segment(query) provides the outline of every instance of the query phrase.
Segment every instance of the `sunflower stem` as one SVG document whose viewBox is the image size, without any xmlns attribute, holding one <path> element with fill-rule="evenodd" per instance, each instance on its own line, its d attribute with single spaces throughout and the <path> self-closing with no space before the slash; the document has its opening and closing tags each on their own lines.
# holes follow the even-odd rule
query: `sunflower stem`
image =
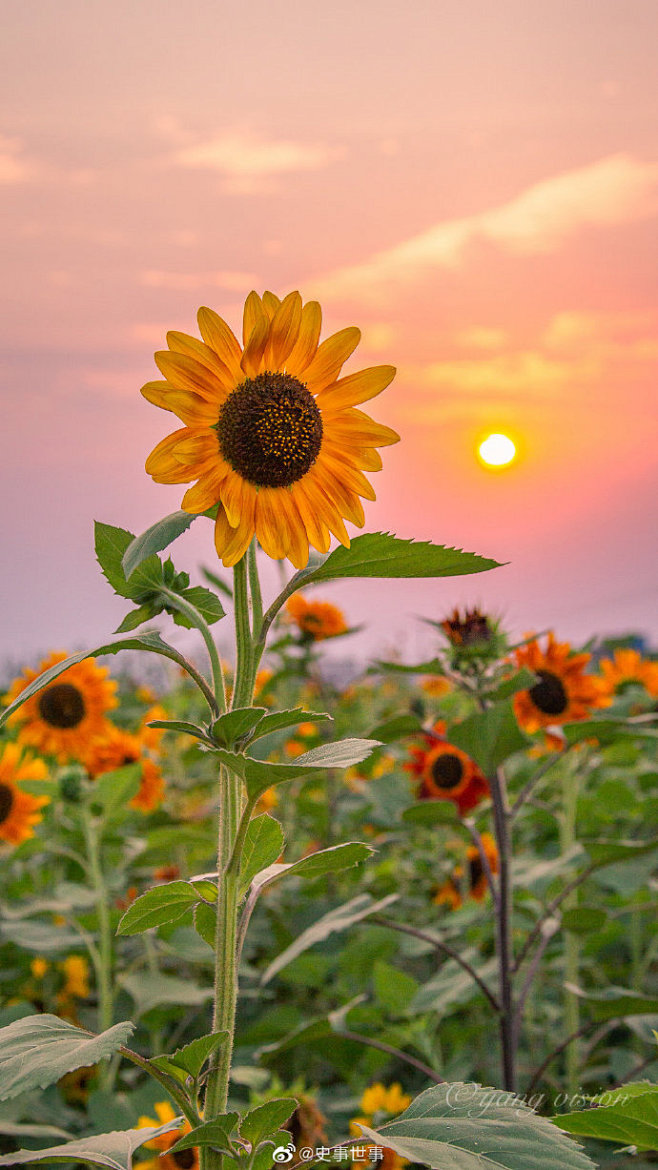
<svg viewBox="0 0 658 1170">
<path fill-rule="evenodd" d="M 571 849 L 576 842 L 576 824 L 578 793 L 578 772 L 576 767 L 569 767 L 568 763 L 562 766 L 562 814 L 560 826 L 560 839 L 561 851 L 563 855 Z M 580 1025 L 580 1014 L 578 998 L 571 992 L 565 989 L 564 996 L 564 1024 L 567 1034 L 575 1037 L 566 1049 L 566 1088 L 571 1097 L 577 1092 L 580 1061 L 580 1047 L 578 1041 L 578 1036 Z M 577 934 L 565 930 L 563 937 L 564 974 L 566 983 L 577 984 L 580 964 L 580 944 Z M 573 888 L 563 900 L 563 909 L 573 909 L 578 903 L 578 895 L 577 888 Z"/>
<path fill-rule="evenodd" d="M 163 587 L 159 591 L 167 597 L 172 607 L 188 618 L 194 627 L 200 631 L 207 649 L 211 668 L 213 693 L 219 713 L 226 711 L 226 693 L 224 675 L 220 657 L 211 632 L 200 612 L 193 605 L 176 593 Z"/>
<path fill-rule="evenodd" d="M 98 1024 L 101 1033 L 112 1027 L 114 1004 L 112 985 L 113 961 L 113 938 L 108 891 L 102 868 L 100 850 L 100 836 L 97 822 L 86 808 L 82 815 L 82 826 L 87 849 L 90 875 L 94 891 L 98 920 L 99 942 L 91 953 L 96 975 L 98 992 Z M 101 1074 L 101 1088 L 109 1087 L 112 1075 L 110 1065 L 104 1065 Z"/>
</svg>

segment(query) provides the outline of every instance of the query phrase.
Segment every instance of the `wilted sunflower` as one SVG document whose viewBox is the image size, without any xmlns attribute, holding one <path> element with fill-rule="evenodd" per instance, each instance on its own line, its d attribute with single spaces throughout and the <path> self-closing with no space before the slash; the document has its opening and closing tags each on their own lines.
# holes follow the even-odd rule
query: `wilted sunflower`
<svg viewBox="0 0 658 1170">
<path fill-rule="evenodd" d="M 488 881 L 478 848 L 474 844 L 466 849 L 466 873 L 463 865 L 457 865 L 448 879 L 438 890 L 433 900 L 435 904 L 449 904 L 453 910 L 460 908 L 465 897 L 478 901 L 484 901 L 488 888 Z M 483 849 L 492 874 L 497 874 L 499 867 L 499 856 L 496 844 L 491 834 L 484 832 L 481 837 Z"/>
<path fill-rule="evenodd" d="M 160 1135 L 145 1143 L 145 1148 L 161 1151 L 159 1156 L 139 1165 L 139 1170 L 199 1170 L 199 1155 L 196 1147 L 171 1154 L 166 1152 L 192 1129 L 186 1120 L 181 1127 Z M 137 1123 L 137 1128 L 156 1128 L 174 1119 L 177 1115 L 169 1102 L 156 1102 L 153 1106 L 158 1119 L 141 1116 Z"/>
<path fill-rule="evenodd" d="M 144 754 L 144 743 L 141 736 L 130 734 L 108 722 L 104 734 L 95 739 L 83 761 L 91 778 L 95 779 L 106 772 L 110 772 L 133 763 L 139 763 L 141 768 L 140 786 L 137 792 L 129 802 L 130 807 L 148 812 L 158 807 L 164 794 L 164 781 L 159 767 L 148 755 Z M 159 729 L 146 729 L 146 734 L 157 735 Z"/>
<path fill-rule="evenodd" d="M 339 608 L 328 602 L 318 601 L 308 601 L 297 592 L 286 602 L 286 609 L 290 618 L 297 626 L 304 640 L 309 642 L 319 641 L 345 633 L 348 629 L 343 613 Z"/>
<path fill-rule="evenodd" d="M 106 727 L 105 713 L 117 705 L 116 692 L 117 684 L 109 678 L 107 668 L 99 667 L 93 659 L 86 659 L 67 670 L 55 680 L 29 699 L 10 717 L 9 722 L 23 724 L 19 734 L 20 740 L 44 753 L 56 756 L 61 763 L 71 758 L 81 759 L 96 736 L 103 733 Z M 66 658 L 66 653 L 58 652 L 52 654 L 41 663 L 38 670 L 26 669 L 21 677 L 14 681 L 4 699 L 7 704 L 13 702 L 31 682 L 48 669 Z"/>
<path fill-rule="evenodd" d="M 569 643 L 558 643 L 550 631 L 544 651 L 535 638 L 515 651 L 517 667 L 527 667 L 538 676 L 539 681 L 527 691 L 518 692 L 514 697 L 514 708 L 518 722 L 527 732 L 534 733 L 542 728 L 588 718 L 593 710 L 610 704 L 609 688 L 602 680 L 584 672 L 591 656 L 587 653 L 573 653 Z"/>
<path fill-rule="evenodd" d="M 43 760 L 33 759 L 28 755 L 22 755 L 20 745 L 8 742 L 0 753 L 0 839 L 15 846 L 34 835 L 34 826 L 42 820 L 40 810 L 50 799 L 47 795 L 34 796 L 21 790 L 20 782 L 26 780 L 44 780 L 48 774 Z"/>
<path fill-rule="evenodd" d="M 141 390 L 147 400 L 177 415 L 185 425 L 159 443 L 146 461 L 146 471 L 159 483 L 194 483 L 183 496 L 182 509 L 198 514 L 219 503 L 215 532 L 216 549 L 226 567 L 241 560 L 254 534 L 267 554 L 276 560 L 287 556 L 298 569 L 307 565 L 310 544 L 321 552 L 328 552 L 331 534 L 349 548 L 344 518 L 361 527 L 365 521 L 360 497 L 375 500 L 375 493 L 362 471 L 378 471 L 382 466 L 377 447 L 398 442 L 399 436 L 389 428 L 376 423 L 355 407 L 383 391 L 396 374 L 393 366 L 377 366 L 340 378 L 341 368 L 361 340 L 358 328 L 345 328 L 319 344 L 322 312 L 317 301 L 304 304 L 298 291 L 281 300 L 270 292 L 251 293 L 244 306 L 243 347 L 223 320 L 211 309 L 200 308 L 197 319 L 203 341 L 179 332 L 167 333 L 168 351 L 156 352 L 155 361 L 166 380 L 147 383 Z"/>
<path fill-rule="evenodd" d="M 604 680 L 611 690 L 616 692 L 623 689 L 625 685 L 635 683 L 644 687 L 650 696 L 658 699 L 658 661 L 644 658 L 637 650 L 630 648 L 619 648 L 614 651 L 613 659 L 607 658 L 601 658 L 600 669 Z"/>
<path fill-rule="evenodd" d="M 425 736 L 425 747 L 413 747 L 409 750 L 413 760 L 404 765 L 405 769 L 421 779 L 418 795 L 420 799 L 453 800 L 462 816 L 476 806 L 490 791 L 487 779 L 472 759 L 465 753 L 444 739 L 446 728 L 444 722 L 440 721 L 434 724 L 433 734 Z"/>
</svg>

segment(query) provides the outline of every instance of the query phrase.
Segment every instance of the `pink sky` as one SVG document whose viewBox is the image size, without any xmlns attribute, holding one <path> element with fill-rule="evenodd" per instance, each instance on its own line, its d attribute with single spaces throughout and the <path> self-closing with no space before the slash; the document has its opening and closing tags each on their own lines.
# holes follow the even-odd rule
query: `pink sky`
<svg viewBox="0 0 658 1170">
<path fill-rule="evenodd" d="M 655 50 L 658 21 L 654 0 L 542 3 L 537 0 L 423 0 L 404 11 L 398 2 L 311 4 L 104 0 L 27 0 L 6 8 L 0 132 L 0 186 L 6 274 L 3 297 L 3 555 L 2 660 L 103 641 L 125 611 L 98 573 L 91 544 L 94 517 L 138 531 L 180 504 L 180 490 L 152 484 L 142 469 L 147 452 L 170 430 L 165 415 L 141 399 L 138 387 L 157 374 L 151 357 L 170 328 L 194 331 L 196 308 L 207 303 L 238 326 L 242 301 L 252 287 L 321 299 L 327 331 L 357 323 L 364 334 L 351 368 L 392 361 L 400 371 L 390 390 L 370 404 L 373 416 L 399 430 L 403 442 L 385 452 L 366 526 L 469 548 L 511 563 L 493 574 L 443 582 L 341 585 L 330 591 L 369 632 L 353 649 L 381 642 L 422 651 L 425 634 L 412 615 L 442 616 L 454 603 L 476 600 L 504 615 L 514 632 L 554 625 L 559 635 L 582 640 L 594 633 L 639 629 L 656 638 L 655 568 L 658 153 Z M 482 470 L 473 455 L 478 437 L 492 430 L 509 431 L 521 450 L 517 465 L 502 475 Z M 181 542 L 175 560 L 190 570 L 214 557 L 209 528 L 200 521 Z"/>
</svg>

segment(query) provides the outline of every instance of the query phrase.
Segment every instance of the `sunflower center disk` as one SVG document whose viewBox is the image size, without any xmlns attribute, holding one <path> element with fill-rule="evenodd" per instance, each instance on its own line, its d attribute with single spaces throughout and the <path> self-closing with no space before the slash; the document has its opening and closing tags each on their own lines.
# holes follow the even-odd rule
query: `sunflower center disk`
<svg viewBox="0 0 658 1170">
<path fill-rule="evenodd" d="M 484 870 L 481 858 L 479 856 L 469 860 L 469 877 L 471 889 L 473 889 L 484 875 Z"/>
<path fill-rule="evenodd" d="M 0 824 L 4 823 L 8 818 L 12 810 L 14 799 L 14 793 L 10 787 L 0 782 Z"/>
<path fill-rule="evenodd" d="M 459 785 L 463 776 L 463 766 L 461 760 L 453 754 L 446 753 L 440 756 L 431 764 L 431 771 L 432 777 L 437 786 L 443 790 L 450 791 Z"/>
<path fill-rule="evenodd" d="M 41 695 L 38 702 L 38 708 L 41 718 L 51 726 L 60 729 L 70 729 L 79 725 L 85 716 L 86 710 L 83 698 L 79 690 L 73 685 L 69 683 L 61 683 L 47 688 Z"/>
<path fill-rule="evenodd" d="M 541 681 L 531 688 L 528 693 L 535 706 L 546 715 L 561 715 L 566 709 L 568 705 L 568 697 L 563 684 L 559 677 L 551 672 L 538 669 L 537 673 Z"/>
<path fill-rule="evenodd" d="M 287 487 L 301 479 L 315 463 L 321 448 L 323 430 L 321 414 L 312 395 L 302 383 L 288 374 L 266 372 L 244 382 L 231 393 L 222 407 L 216 427 L 221 453 L 236 473 L 257 487 Z"/>
<path fill-rule="evenodd" d="M 178 1151 L 171 1155 L 173 1162 L 184 1170 L 188 1170 L 195 1166 L 196 1157 L 193 1149 L 188 1149 L 186 1150 Z"/>
</svg>

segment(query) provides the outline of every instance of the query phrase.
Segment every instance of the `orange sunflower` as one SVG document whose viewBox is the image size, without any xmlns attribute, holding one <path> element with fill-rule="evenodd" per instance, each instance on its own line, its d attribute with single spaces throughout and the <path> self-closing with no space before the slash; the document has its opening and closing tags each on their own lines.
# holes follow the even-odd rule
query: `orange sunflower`
<svg viewBox="0 0 658 1170">
<path fill-rule="evenodd" d="M 487 877 L 478 848 L 474 844 L 466 849 L 466 873 L 463 865 L 457 865 L 449 878 L 438 890 L 433 900 L 435 904 L 448 904 L 453 909 L 458 909 L 463 903 L 464 896 L 480 902 L 484 900 L 488 889 Z M 484 832 L 481 838 L 484 852 L 489 864 L 492 874 L 497 874 L 499 867 L 499 854 L 494 840 L 490 833 Z"/>
<path fill-rule="evenodd" d="M 658 698 L 658 661 L 643 658 L 639 651 L 629 648 L 619 648 L 614 651 L 613 659 L 607 658 L 601 659 L 600 668 L 604 680 L 610 690 L 615 692 L 622 689 L 626 683 L 636 683 L 643 686 L 651 697 Z"/>
<path fill-rule="evenodd" d="M 328 602 L 318 601 L 308 601 L 298 593 L 292 596 L 286 603 L 286 610 L 291 620 L 297 625 L 304 641 L 319 641 L 345 633 L 348 629 L 343 613 L 339 608 Z"/>
<path fill-rule="evenodd" d="M 46 754 L 53 755 L 61 762 L 74 758 L 79 759 L 85 754 L 95 737 L 104 732 L 106 725 L 105 713 L 117 705 L 117 683 L 110 679 L 108 669 L 97 665 L 90 657 L 69 668 L 55 680 L 29 699 L 10 716 L 9 722 L 22 724 L 19 734 L 20 740 Z M 42 662 L 38 670 L 26 669 L 21 677 L 14 681 L 3 700 L 9 705 L 41 674 L 68 656 L 63 652 L 54 652 Z"/>
<path fill-rule="evenodd" d="M 0 753 L 0 839 L 12 845 L 17 845 L 34 835 L 34 827 L 42 818 L 39 810 L 50 801 L 49 795 L 36 796 L 23 792 L 19 786 L 21 781 L 46 779 L 47 771 L 45 763 L 39 759 L 34 759 L 28 754 L 22 755 L 20 746 L 15 743 L 7 743 Z"/>
<path fill-rule="evenodd" d="M 517 667 L 527 667 L 538 676 L 539 681 L 527 691 L 518 692 L 514 697 L 514 708 L 519 725 L 530 733 L 551 726 L 588 718 L 594 709 L 608 706 L 610 702 L 609 688 L 602 680 L 584 672 L 591 657 L 588 653 L 573 653 L 569 643 L 558 643 L 550 631 L 544 651 L 535 638 L 515 651 Z"/>
<path fill-rule="evenodd" d="M 144 753 L 144 744 L 140 736 L 125 732 L 108 722 L 103 735 L 94 740 L 83 761 L 91 778 L 95 779 L 99 776 L 130 764 L 139 762 L 141 766 L 140 788 L 129 803 L 130 807 L 139 809 L 144 812 L 149 812 L 158 807 L 162 800 L 164 792 L 164 782 L 160 769 L 152 759 Z M 158 729 L 146 728 L 146 736 L 158 736 Z"/>
<path fill-rule="evenodd" d="M 297 569 L 307 565 L 310 544 L 322 553 L 328 552 L 331 533 L 348 548 L 350 543 L 343 519 L 363 527 L 364 515 L 360 497 L 375 500 L 375 493 L 362 471 L 377 471 L 383 466 L 376 448 L 397 442 L 400 436 L 356 408 L 385 389 L 396 374 L 392 366 L 374 367 L 340 378 L 341 369 L 360 341 L 360 330 L 351 326 L 319 343 L 322 310 L 316 301 L 303 305 L 299 292 L 289 293 L 282 301 L 270 292 L 251 292 L 244 307 L 242 348 L 228 325 L 212 309 L 200 308 L 197 319 L 203 341 L 175 331 L 167 334 L 169 350 L 156 353 L 155 360 L 166 381 L 148 382 L 141 390 L 148 401 L 177 415 L 185 425 L 159 443 L 146 461 L 146 470 L 158 483 L 194 483 L 183 496 L 182 509 L 198 514 L 219 503 L 214 542 L 225 567 L 240 561 L 255 534 L 267 555 L 278 560 L 287 556 Z"/>
<path fill-rule="evenodd" d="M 434 724 L 433 734 L 425 736 L 425 747 L 411 747 L 410 754 L 414 758 L 403 766 L 421 781 L 418 793 L 419 799 L 451 800 L 457 805 L 460 815 L 464 815 L 478 805 L 490 792 L 488 781 L 477 765 L 467 754 L 445 740 L 446 725 L 442 720 Z"/>
<path fill-rule="evenodd" d="M 166 1152 L 192 1129 L 186 1120 L 180 1128 L 174 1129 L 145 1143 L 145 1148 L 160 1151 L 160 1155 L 144 1163 L 139 1164 L 138 1170 L 199 1170 L 199 1153 L 196 1147 L 171 1154 Z M 137 1123 L 137 1128 L 156 1128 L 174 1119 L 177 1115 L 169 1102 L 158 1102 L 153 1105 L 158 1119 L 141 1116 Z"/>
</svg>

